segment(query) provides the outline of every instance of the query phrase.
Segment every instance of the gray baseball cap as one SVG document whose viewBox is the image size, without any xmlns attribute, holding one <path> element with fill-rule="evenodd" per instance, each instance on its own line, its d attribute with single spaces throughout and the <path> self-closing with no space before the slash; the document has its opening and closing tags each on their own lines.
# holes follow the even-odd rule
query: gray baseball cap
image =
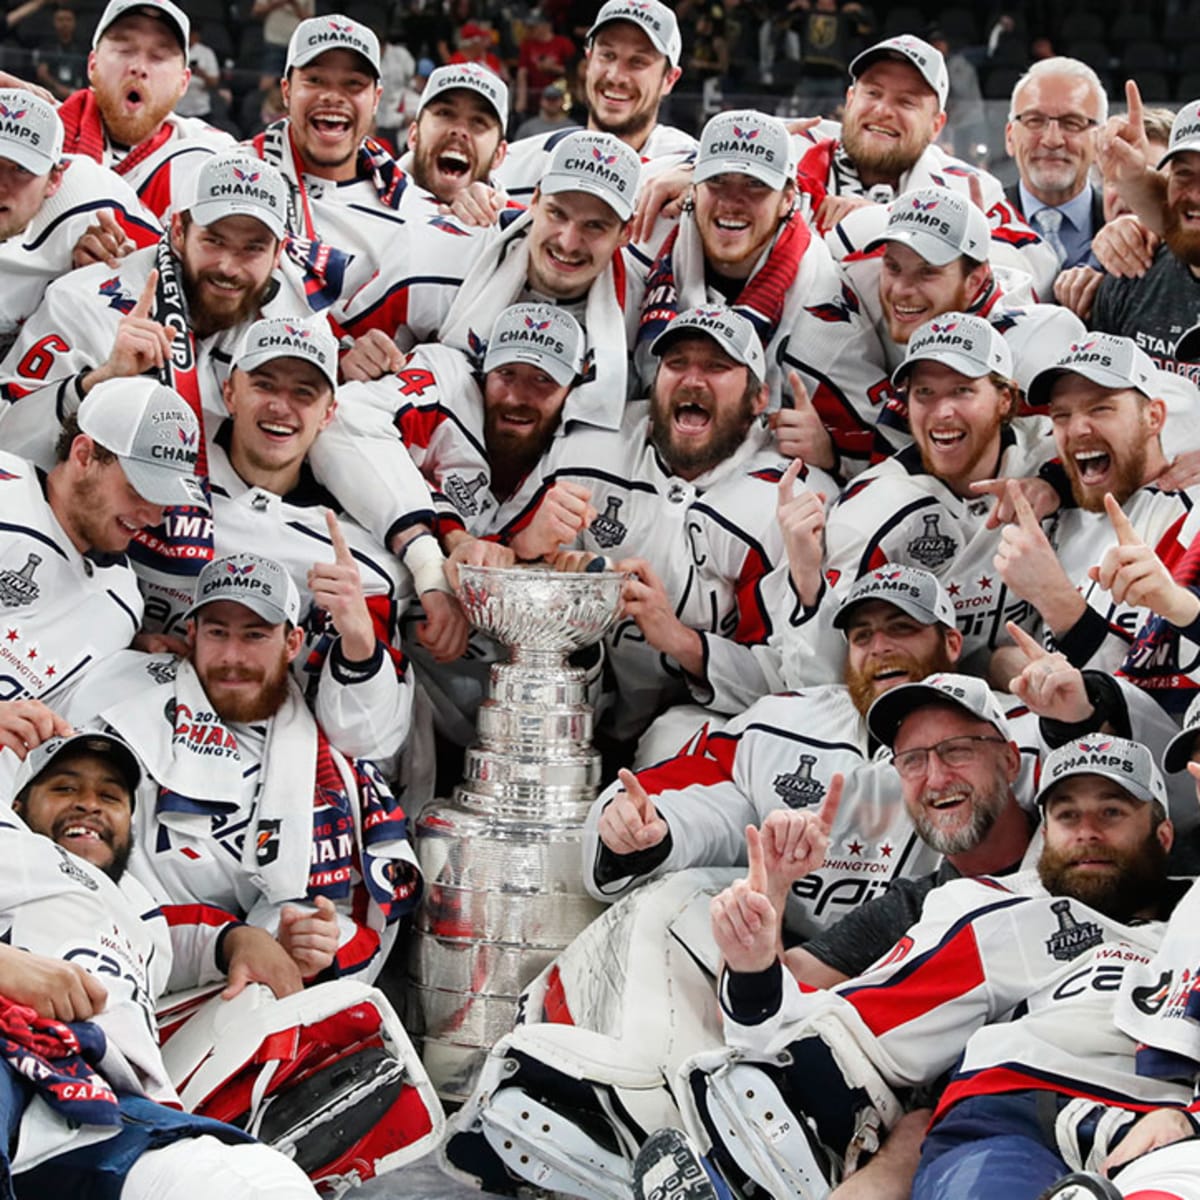
<svg viewBox="0 0 1200 1200">
<path fill-rule="evenodd" d="M 1035 408 L 1049 404 L 1054 383 L 1064 373 L 1076 374 L 1104 388 L 1134 390 L 1151 399 L 1157 394 L 1158 372 L 1149 356 L 1130 339 L 1108 333 L 1089 333 L 1085 340 L 1071 344 L 1053 365 L 1039 372 L 1032 380 L 1027 392 L 1027 403 Z"/>
<path fill-rule="evenodd" d="M 493 71 L 473 62 L 438 67 L 431 73 L 421 94 L 417 110 L 419 114 L 431 101 L 444 92 L 460 89 L 470 90 L 482 97 L 493 109 L 499 120 L 502 134 L 507 124 L 508 116 L 508 87 Z"/>
<path fill-rule="evenodd" d="M 306 361 L 317 367 L 333 389 L 337 388 L 338 346 L 326 319 L 311 317 L 276 317 L 259 320 L 251 326 L 233 365 L 247 373 L 277 359 L 294 358 Z"/>
<path fill-rule="evenodd" d="M 938 98 L 939 108 L 944 109 L 949 95 L 949 75 L 943 55 L 931 45 L 918 37 L 906 34 L 886 39 L 860 53 L 850 64 L 849 71 L 852 80 L 857 81 L 861 74 L 874 63 L 885 58 L 909 63 L 916 69 Z"/>
<path fill-rule="evenodd" d="M 898 242 L 907 246 L 927 262 L 937 266 L 945 266 L 964 254 L 979 262 L 988 262 L 990 251 L 990 227 L 986 216 L 969 198 L 941 187 L 931 186 L 905 192 L 891 203 L 886 230 L 865 248 L 869 252 L 889 242 Z"/>
<path fill-rule="evenodd" d="M 77 416 L 79 429 L 117 457 L 130 486 L 147 502 L 164 506 L 193 505 L 207 507 L 202 486 L 195 473 L 201 433 L 197 418 L 185 400 L 172 389 L 151 378 L 142 376 L 131 378 L 117 378 L 98 383 L 80 405 Z"/>
<path fill-rule="evenodd" d="M 1080 775 L 1098 775 L 1115 782 L 1133 797 L 1145 802 L 1158 801 L 1166 810 L 1168 801 L 1164 780 L 1150 750 L 1141 743 L 1113 735 L 1096 733 L 1074 740 L 1052 751 L 1042 762 L 1039 789 L 1035 797 L 1035 805 L 1043 805 L 1057 784 L 1067 778 Z"/>
<path fill-rule="evenodd" d="M 225 217 L 237 215 L 250 216 L 262 222 L 278 240 L 285 236 L 289 194 L 287 185 L 278 170 L 270 164 L 239 151 L 209 156 L 198 171 L 195 183 L 195 196 L 188 210 L 196 224 L 206 227 Z"/>
<path fill-rule="evenodd" d="M 273 626 L 288 621 L 294 625 L 298 623 L 300 614 L 300 597 L 296 585 L 284 567 L 277 561 L 247 552 L 218 557 L 205 566 L 197 579 L 194 602 L 186 615 L 192 618 L 203 606 L 217 601 L 230 600 L 243 605 Z"/>
<path fill-rule="evenodd" d="M 62 159 L 64 136 L 63 126 L 53 106 L 27 90 L 19 89 L 0 89 L 0 158 L 10 160 L 36 176 L 46 176 Z"/>
<path fill-rule="evenodd" d="M 1183 770 L 1190 760 L 1197 736 L 1200 732 L 1200 693 L 1190 703 L 1184 716 L 1182 730 L 1171 739 L 1164 752 L 1162 762 L 1164 770 L 1170 773 L 1177 773 Z"/>
<path fill-rule="evenodd" d="M 295 68 L 303 67 L 327 51 L 341 49 L 359 54 L 368 64 L 377 79 L 381 73 L 380 47 L 377 36 L 369 27 L 341 13 L 306 19 L 296 27 L 289 43 L 284 74 Z"/>
<path fill-rule="evenodd" d="M 677 20 L 673 11 L 657 0 L 608 0 L 600 9 L 585 38 L 588 44 L 603 25 L 619 20 L 629 21 L 641 28 L 657 50 L 664 55 L 673 67 L 678 67 L 682 51 L 682 40 Z"/>
<path fill-rule="evenodd" d="M 570 385 L 582 370 L 585 350 L 585 334 L 573 316 L 560 307 L 530 303 L 510 306 L 501 313 L 493 326 L 483 364 L 484 373 L 503 365 L 516 362 L 530 363 L 542 369 L 561 386 Z"/>
<path fill-rule="evenodd" d="M 860 603 L 870 600 L 886 601 L 926 626 L 939 623 L 954 628 L 956 623 L 955 611 L 950 597 L 937 577 L 923 569 L 896 562 L 868 572 L 856 581 L 833 617 L 833 627 L 845 630 L 852 609 Z"/>
<path fill-rule="evenodd" d="M 169 26 L 179 41 L 181 49 L 186 57 L 190 35 L 190 21 L 186 14 L 170 0 L 110 0 L 97 24 L 93 35 L 92 48 L 96 48 L 104 34 L 116 21 L 128 15 L 145 15 L 159 20 Z"/>
<path fill-rule="evenodd" d="M 970 378 L 979 378 L 994 371 L 1010 379 L 1013 372 L 1011 352 L 1004 339 L 989 322 L 978 317 L 959 312 L 949 312 L 936 317 L 920 326 L 907 343 L 905 360 L 893 372 L 892 381 L 900 385 L 917 362 L 930 361 L 942 364 Z"/>
<path fill-rule="evenodd" d="M 980 677 L 953 673 L 938 673 L 926 677 L 923 681 L 902 684 L 884 693 L 875 700 L 867 714 L 869 732 L 882 744 L 891 747 L 902 720 L 912 712 L 927 705 L 952 703 L 978 719 L 992 724 L 1005 740 L 1012 740 L 1012 732 L 991 688 Z"/>
<path fill-rule="evenodd" d="M 142 772 L 137 755 L 121 737 L 111 733 L 99 731 L 82 731 L 70 735 L 49 738 L 30 750 L 13 775 L 12 792 L 14 796 L 48 770 L 61 756 L 87 753 L 111 759 L 123 778 L 130 795 L 131 807 Z"/>
<path fill-rule="evenodd" d="M 626 143 L 611 134 L 599 132 L 578 132 L 565 137 L 556 147 L 547 172 L 540 181 L 539 190 L 545 195 L 573 192 L 585 192 L 603 199 L 624 223 L 632 216 L 641 172 L 641 161 L 637 153 Z"/>
<path fill-rule="evenodd" d="M 1158 164 L 1158 169 L 1162 169 L 1176 154 L 1189 151 L 1200 152 L 1200 100 L 1194 100 L 1183 106 L 1173 119 L 1167 151 Z"/>
<path fill-rule="evenodd" d="M 789 135 L 781 119 L 753 110 L 720 113 L 708 121 L 702 132 L 693 178 L 698 183 L 726 173 L 747 175 L 760 181 L 776 191 L 781 191 L 792 177 Z"/>
<path fill-rule="evenodd" d="M 678 314 L 651 343 L 650 352 L 661 358 L 668 343 L 677 336 L 688 333 L 702 333 L 713 339 L 721 349 L 736 361 L 747 367 L 760 382 L 766 378 L 765 356 L 759 335 L 749 320 L 732 309 L 719 307 L 697 307 Z"/>
</svg>

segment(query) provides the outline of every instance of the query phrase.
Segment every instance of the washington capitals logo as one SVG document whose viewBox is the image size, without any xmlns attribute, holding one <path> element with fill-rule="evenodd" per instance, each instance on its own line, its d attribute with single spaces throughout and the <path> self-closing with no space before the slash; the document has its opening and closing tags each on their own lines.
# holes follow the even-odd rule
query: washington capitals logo
<svg viewBox="0 0 1200 1200">
<path fill-rule="evenodd" d="M 598 148 L 592 147 L 592 155 L 595 160 L 605 165 L 611 165 L 616 162 L 617 154 L 606 155 Z"/>
<path fill-rule="evenodd" d="M 4 482 L 17 480 L 21 478 L 19 475 L 0 468 L 0 482 Z"/>
<path fill-rule="evenodd" d="M 943 324 L 931 323 L 931 332 L 940 334 L 952 332 L 957 326 L 957 321 Z"/>
<path fill-rule="evenodd" d="M 936 207 L 939 201 L 936 199 L 926 202 L 922 202 L 918 199 L 914 198 L 911 203 L 913 208 L 920 211 L 930 211 Z"/>
<path fill-rule="evenodd" d="M 1099 742 L 1081 741 L 1077 743 L 1077 749 L 1084 753 L 1103 753 L 1109 750 L 1112 745 L 1112 740 Z"/>
<path fill-rule="evenodd" d="M 185 447 L 190 447 L 195 445 L 197 438 L 197 431 L 189 432 L 179 427 L 177 433 L 180 441 Z"/>
<path fill-rule="evenodd" d="M 900 570 L 888 571 L 876 571 L 872 573 L 872 578 L 877 581 L 881 582 L 888 581 L 893 581 L 899 579 L 902 573 Z"/>
<path fill-rule="evenodd" d="M 1098 343 L 1094 340 L 1080 344 L 1071 344 L 1068 353 L 1083 353 L 1089 351 Z"/>
<path fill-rule="evenodd" d="M 528 317 L 524 317 L 524 323 L 526 328 L 531 330 L 540 332 L 546 330 L 552 322 L 548 319 L 540 322 L 535 321 Z"/>
<path fill-rule="evenodd" d="M 760 129 L 743 129 L 734 123 L 733 128 L 734 136 L 740 139 L 747 140 L 753 140 L 759 136 Z"/>
<path fill-rule="evenodd" d="M 468 348 L 468 353 L 472 357 L 482 361 L 487 349 L 487 344 L 486 340 L 479 336 L 473 329 L 469 329 L 467 334 Z"/>
<path fill-rule="evenodd" d="M 340 33 L 349 33 L 353 32 L 353 25 L 349 23 L 342 24 L 332 19 L 328 22 L 330 30 Z"/>
<path fill-rule="evenodd" d="M 240 567 L 234 563 L 230 562 L 226 564 L 227 574 L 237 577 L 240 576 L 247 576 L 253 572 L 256 566 L 253 563 Z"/>
<path fill-rule="evenodd" d="M 719 318 L 722 314 L 720 309 L 707 309 L 697 308 L 694 313 L 698 318 L 711 320 Z"/>
<path fill-rule="evenodd" d="M 109 306 L 124 314 L 128 313 L 134 308 L 135 301 L 123 293 L 120 277 L 113 277 L 99 285 L 99 294 L 108 300 Z"/>
<path fill-rule="evenodd" d="M 25 117 L 28 110 L 24 109 L 17 110 L 13 109 L 9 109 L 6 105 L 0 104 L 0 118 L 4 118 L 12 120 L 19 120 Z"/>
<path fill-rule="evenodd" d="M 289 324 L 285 323 L 284 328 L 288 335 L 297 338 L 308 338 L 311 334 L 311 330 L 293 326 Z"/>
<path fill-rule="evenodd" d="M 429 224 L 435 228 L 453 235 L 462 237 L 471 236 L 467 231 L 453 221 L 444 216 L 438 216 L 430 220 Z"/>
<path fill-rule="evenodd" d="M 236 179 L 244 183 L 254 183 L 260 178 L 261 172 L 257 171 L 251 172 L 242 171 L 238 167 L 234 166 L 232 172 Z"/>
<path fill-rule="evenodd" d="M 841 293 L 841 304 L 833 301 L 813 306 L 806 306 L 806 311 L 819 319 L 829 323 L 838 323 L 849 322 L 852 314 L 860 313 L 860 305 L 856 293 L 843 283 Z"/>
</svg>

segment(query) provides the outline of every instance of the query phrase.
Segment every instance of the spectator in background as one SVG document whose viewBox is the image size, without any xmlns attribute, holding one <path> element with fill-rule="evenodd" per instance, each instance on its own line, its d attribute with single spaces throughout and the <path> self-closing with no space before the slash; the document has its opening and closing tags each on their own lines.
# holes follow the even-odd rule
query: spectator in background
<svg viewBox="0 0 1200 1200">
<path fill-rule="evenodd" d="M 952 48 L 945 34 L 937 27 L 929 32 L 928 41 L 945 57 L 949 83 L 949 93 L 947 103 L 947 129 L 953 153 L 968 162 L 976 163 L 979 159 L 978 147 L 988 142 L 988 132 L 978 74 L 975 67 L 964 53 Z"/>
<path fill-rule="evenodd" d="M 201 41 L 200 29 L 192 25 L 189 35 L 188 64 L 192 73 L 186 91 L 177 103 L 175 111 L 181 116 L 209 118 L 213 111 L 213 96 L 220 84 L 220 65 L 214 51 Z"/>
<path fill-rule="evenodd" d="M 293 33 L 301 21 L 315 15 L 315 0 L 255 0 L 251 13 L 252 18 L 261 19 L 263 24 L 263 62 L 260 89 L 265 92 L 282 77 L 286 61 L 288 46 Z"/>
<path fill-rule="evenodd" d="M 543 91 L 566 78 L 570 63 L 577 53 L 575 45 L 569 38 L 555 33 L 550 20 L 543 10 L 534 10 L 525 22 L 525 34 L 520 41 L 518 57 L 516 112 L 522 115 L 533 115 L 540 108 Z"/>
<path fill-rule="evenodd" d="M 532 136 L 547 134 L 571 124 L 569 97 L 563 84 L 559 82 L 544 88 L 539 99 L 539 108 L 537 114 L 529 117 L 523 121 L 517 130 L 514 140 Z"/>
<path fill-rule="evenodd" d="M 862 9 L 855 3 L 839 6 L 838 0 L 793 0 L 787 9 L 792 15 L 792 24 L 800 36 L 803 68 L 802 92 L 805 96 L 822 97 L 842 97 L 849 81 L 848 64 L 856 49 L 857 15 Z"/>
<path fill-rule="evenodd" d="M 49 45 L 39 48 L 34 55 L 37 82 L 49 90 L 57 100 L 63 100 L 85 85 L 88 47 L 77 38 L 77 23 L 75 11 L 64 5 L 59 5 L 53 14 L 54 40 Z"/>
<path fill-rule="evenodd" d="M 449 56 L 448 64 L 474 62 L 486 67 L 505 81 L 509 81 L 508 71 L 502 61 L 491 49 L 492 35 L 488 29 L 474 21 L 468 21 L 459 28 L 457 38 L 459 49 Z"/>
<path fill-rule="evenodd" d="M 684 60 L 684 86 L 688 88 L 701 87 L 707 99 L 713 91 L 717 90 L 728 69 L 729 55 L 725 36 L 723 7 L 719 0 L 708 0 L 696 8 L 690 30 L 684 30 L 683 43 L 688 52 Z"/>
<path fill-rule="evenodd" d="M 405 93 L 409 88 L 417 69 L 417 63 L 413 54 L 405 43 L 406 31 L 405 26 L 394 22 L 388 32 L 387 41 L 382 50 L 380 79 L 382 91 L 376 118 L 376 136 L 387 141 L 398 157 L 402 143 L 400 135 L 407 124 L 401 122 L 401 109 Z"/>
</svg>

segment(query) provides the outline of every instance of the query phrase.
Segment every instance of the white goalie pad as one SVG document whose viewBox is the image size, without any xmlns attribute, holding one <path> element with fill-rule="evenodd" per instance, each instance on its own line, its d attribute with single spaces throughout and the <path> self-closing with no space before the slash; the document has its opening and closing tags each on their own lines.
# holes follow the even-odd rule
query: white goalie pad
<svg viewBox="0 0 1200 1200">
<path fill-rule="evenodd" d="M 296 1160 L 326 1195 L 336 1195 L 421 1157 L 441 1141 L 445 1126 L 444 1111 L 395 1011 L 381 991 L 354 980 L 337 980 L 313 986 L 280 1001 L 264 986 L 252 985 L 227 1002 L 218 996 L 208 1001 L 178 1027 L 162 1050 L 167 1069 L 188 1110 L 234 1123 Z"/>
</svg>

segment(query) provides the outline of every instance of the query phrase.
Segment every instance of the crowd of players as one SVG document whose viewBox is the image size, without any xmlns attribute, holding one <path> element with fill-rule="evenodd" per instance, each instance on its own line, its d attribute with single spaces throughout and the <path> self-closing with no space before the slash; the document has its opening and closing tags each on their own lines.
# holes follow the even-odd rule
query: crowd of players
<svg viewBox="0 0 1200 1200">
<path fill-rule="evenodd" d="M 1133 86 L 1117 119 L 1091 69 L 1068 58 L 1040 62 L 1014 88 L 1006 141 L 1021 178 L 1011 189 L 940 148 L 949 81 L 942 55 L 915 36 L 888 38 L 854 60 L 842 124 L 721 112 L 694 138 L 657 120 L 683 55 L 675 14 L 656 0 L 606 0 L 587 38 L 588 127 L 505 144 L 509 97 L 501 80 L 473 63 L 435 69 L 399 160 L 371 138 L 381 71 L 376 34 L 341 14 L 301 22 L 287 51 L 283 118 L 244 145 L 172 110 L 187 84 L 188 17 L 169 0 L 112 0 L 97 27 L 86 88 L 57 105 L 17 78 L 0 87 L 0 828 L 10 866 L 0 892 L 0 1188 L 102 1197 L 299 1196 L 341 1191 L 439 1146 L 444 1169 L 499 1193 L 532 1186 L 582 1197 L 1199 1197 L 1196 896 L 1200 710 L 1200 548 L 1192 499 L 1199 476 L 1200 103 L 1146 113 Z M 611 906 L 536 982 L 450 1129 L 389 1000 L 373 985 L 425 886 L 404 815 L 452 780 L 499 647 L 470 630 L 452 589 L 461 564 L 623 571 L 622 616 L 585 665 L 608 779 L 584 830 L 584 883 Z"/>
</svg>

